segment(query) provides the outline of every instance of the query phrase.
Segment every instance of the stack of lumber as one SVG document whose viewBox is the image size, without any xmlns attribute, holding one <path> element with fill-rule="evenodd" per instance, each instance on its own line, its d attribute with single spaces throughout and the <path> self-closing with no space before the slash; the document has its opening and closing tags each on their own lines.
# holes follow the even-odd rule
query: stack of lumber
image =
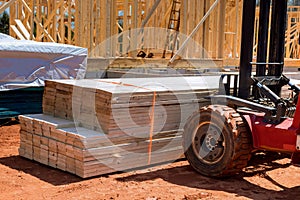
<svg viewBox="0 0 300 200">
<path fill-rule="evenodd" d="M 144 84 L 150 81 L 149 79 L 128 79 L 82 80 L 78 81 L 72 80 L 46 81 L 43 102 L 43 114 L 35 115 L 20 116 L 21 128 L 21 143 L 19 151 L 20 155 L 39 162 L 77 175 L 84 178 L 119 171 L 175 160 L 181 157 L 183 153 L 182 146 L 182 129 L 187 118 L 200 107 L 209 103 L 204 98 L 212 90 L 218 87 L 218 77 L 185 77 L 182 85 L 176 76 L 171 78 L 153 78 L 149 84 Z"/>
<path fill-rule="evenodd" d="M 121 142 L 119 137 L 110 137 L 105 134 L 80 127 L 75 127 L 72 121 L 55 118 L 51 116 L 42 114 L 36 115 L 20 116 L 21 126 L 21 130 L 20 134 L 21 142 L 19 150 L 20 155 L 27 158 L 58 169 L 72 173 L 84 178 L 105 174 L 117 171 L 127 170 L 138 167 L 144 166 L 148 164 L 148 151 L 149 140 L 139 141 L 126 141 Z M 162 161 L 178 159 L 182 155 L 181 138 L 182 133 L 174 132 L 165 132 L 165 134 L 156 135 L 153 139 L 152 144 L 153 146 L 151 158 L 151 164 L 161 163 Z M 167 144 L 169 148 L 162 148 Z"/>
<path fill-rule="evenodd" d="M 151 119 L 150 113 L 154 106 L 154 113 L 155 125 L 154 130 L 161 131 L 178 129 L 179 124 L 200 106 L 207 104 L 207 100 L 203 98 L 209 95 L 212 90 L 218 87 L 218 78 L 214 76 L 208 77 L 180 77 L 152 78 L 150 80 L 145 78 L 122 79 L 88 80 L 74 81 L 70 80 L 46 81 L 46 84 L 43 103 L 43 113 L 65 119 L 74 120 L 86 128 L 102 131 L 110 134 L 121 131 L 130 132 L 138 132 L 145 131 L 149 134 L 149 127 Z M 144 85 L 148 81 L 148 85 Z"/>
</svg>

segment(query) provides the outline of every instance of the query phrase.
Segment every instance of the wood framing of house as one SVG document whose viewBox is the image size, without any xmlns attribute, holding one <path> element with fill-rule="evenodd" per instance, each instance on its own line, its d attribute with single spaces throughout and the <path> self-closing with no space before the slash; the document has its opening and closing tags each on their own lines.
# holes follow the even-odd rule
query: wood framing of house
<svg viewBox="0 0 300 200">
<path fill-rule="evenodd" d="M 138 51 L 153 52 L 156 57 L 161 57 L 168 32 L 165 28 L 168 24 L 173 0 L 84 0 L 0 0 L 0 13 L 9 7 L 10 21 L 10 33 L 14 38 L 47 42 L 55 42 L 76 45 L 88 48 L 90 57 L 136 57 Z M 180 15 L 180 24 L 177 49 L 182 45 L 208 11 L 211 11 L 205 21 L 201 24 L 180 56 L 181 58 L 214 59 L 224 59 L 225 64 L 237 63 L 240 51 L 241 5 L 242 0 L 181 0 Z M 286 38 L 286 58 L 297 65 L 300 54 L 299 34 L 300 30 L 300 7 L 289 7 Z M 258 19 L 255 27 L 258 31 Z M 254 48 L 254 57 L 256 54 L 256 48 Z"/>
</svg>

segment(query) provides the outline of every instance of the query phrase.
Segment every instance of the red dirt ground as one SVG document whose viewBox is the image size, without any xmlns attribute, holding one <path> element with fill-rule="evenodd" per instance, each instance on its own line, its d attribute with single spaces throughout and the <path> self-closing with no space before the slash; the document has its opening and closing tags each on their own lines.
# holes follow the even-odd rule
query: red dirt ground
<svg viewBox="0 0 300 200">
<path fill-rule="evenodd" d="M 261 153 L 257 154 L 250 160 L 249 167 L 237 176 L 226 179 L 213 179 L 201 176 L 193 171 L 186 161 L 179 161 L 174 163 L 156 167 L 123 173 L 119 173 L 102 176 L 85 180 L 75 176 L 43 165 L 36 162 L 25 159 L 18 156 L 19 135 L 20 125 L 13 121 L 1 127 L 0 128 L 0 199 L 113 199 L 144 199 L 148 200 L 169 199 L 187 200 L 204 199 L 297 199 L 300 195 L 300 169 L 290 165 L 290 160 L 288 156 L 274 153 Z"/>
</svg>

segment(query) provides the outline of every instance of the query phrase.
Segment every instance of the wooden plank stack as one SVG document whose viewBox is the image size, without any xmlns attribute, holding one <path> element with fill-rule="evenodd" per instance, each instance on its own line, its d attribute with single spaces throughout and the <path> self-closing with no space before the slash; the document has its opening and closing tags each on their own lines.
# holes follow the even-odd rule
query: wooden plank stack
<svg viewBox="0 0 300 200">
<path fill-rule="evenodd" d="M 96 132 L 91 130 L 80 127 L 76 127 L 72 121 L 55 118 L 51 116 L 42 114 L 36 115 L 20 116 L 21 126 L 20 139 L 21 137 L 21 144 L 19 150 L 21 156 L 40 162 L 40 163 L 72 173 L 84 178 L 107 173 L 134 168 L 147 165 L 148 161 L 148 151 L 149 140 L 134 142 L 125 142 L 120 144 L 120 139 L 117 137 L 110 137 L 103 133 Z M 171 132 L 165 132 L 164 134 L 156 135 L 153 139 L 153 151 L 151 164 L 161 163 L 167 155 L 169 160 L 178 158 L 182 155 L 181 140 L 181 133 Z M 161 148 L 165 145 L 170 142 L 174 143 L 167 148 Z"/>
<path fill-rule="evenodd" d="M 175 77 L 171 78 L 157 78 L 151 79 L 151 83 L 144 85 L 149 79 L 128 79 L 82 80 L 78 81 L 72 80 L 46 81 L 43 102 L 43 114 L 20 116 L 21 128 L 21 143 L 19 151 L 21 156 L 34 160 L 49 166 L 73 173 L 84 178 L 119 171 L 175 160 L 181 157 L 183 153 L 182 146 L 182 128 L 188 117 L 201 106 L 209 103 L 203 97 L 207 96 L 211 90 L 218 87 L 218 79 L 214 77 L 194 77 L 184 78 L 185 85 L 176 85 L 180 81 Z"/>
</svg>

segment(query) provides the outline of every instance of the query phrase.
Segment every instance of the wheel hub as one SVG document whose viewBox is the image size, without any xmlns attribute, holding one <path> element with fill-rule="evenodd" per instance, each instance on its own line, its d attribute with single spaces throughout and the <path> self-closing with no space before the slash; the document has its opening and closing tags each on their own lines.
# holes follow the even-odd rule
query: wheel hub
<svg viewBox="0 0 300 200">
<path fill-rule="evenodd" d="M 196 131 L 195 130 L 195 135 L 193 143 L 193 148 L 195 153 L 199 159 L 203 162 L 212 164 L 218 162 L 222 157 L 223 156 L 225 147 L 224 142 L 224 137 L 221 130 L 216 126 L 210 123 L 203 125 L 199 125 Z"/>
<path fill-rule="evenodd" d="M 215 149 L 216 143 L 215 139 L 213 138 L 210 137 L 212 136 L 208 136 L 206 140 L 206 144 L 209 150 L 212 151 Z"/>
</svg>

